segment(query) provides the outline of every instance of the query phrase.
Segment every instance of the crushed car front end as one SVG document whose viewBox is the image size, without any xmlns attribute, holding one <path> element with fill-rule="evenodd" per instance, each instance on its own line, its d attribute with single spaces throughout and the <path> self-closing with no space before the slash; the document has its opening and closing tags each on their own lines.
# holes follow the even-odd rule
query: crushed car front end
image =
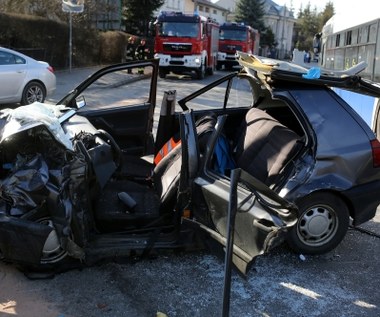
<svg viewBox="0 0 380 317">
<path fill-rule="evenodd" d="M 7 260 L 23 263 L 39 265 L 42 263 L 47 265 L 59 262 L 68 254 L 72 257 L 79 259 L 83 257 L 83 248 L 88 237 L 89 211 L 90 206 L 88 188 L 90 169 L 85 157 L 78 146 L 74 146 L 63 131 L 52 106 L 36 103 L 13 110 L 3 110 L 1 118 L 1 136 L 0 147 L 2 155 L 1 185 L 0 192 L 1 200 L 0 219 L 0 249 L 3 257 Z"/>
</svg>

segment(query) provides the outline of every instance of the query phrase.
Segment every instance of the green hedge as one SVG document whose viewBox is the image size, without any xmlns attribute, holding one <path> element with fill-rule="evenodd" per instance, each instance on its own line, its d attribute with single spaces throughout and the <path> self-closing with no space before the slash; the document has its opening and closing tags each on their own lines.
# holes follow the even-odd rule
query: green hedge
<svg viewBox="0 0 380 317">
<path fill-rule="evenodd" d="M 19 14 L 8 14 L 0 13 L 0 46 L 11 48 L 20 51 L 37 59 L 44 60 L 57 69 L 67 68 L 69 65 L 69 23 L 58 22 L 39 17 Z M 107 64 L 118 63 L 122 60 L 122 56 L 129 34 L 119 31 L 111 31 L 103 32 L 89 28 L 80 28 L 73 24 L 72 35 L 72 67 L 79 67 L 103 64 Z"/>
</svg>

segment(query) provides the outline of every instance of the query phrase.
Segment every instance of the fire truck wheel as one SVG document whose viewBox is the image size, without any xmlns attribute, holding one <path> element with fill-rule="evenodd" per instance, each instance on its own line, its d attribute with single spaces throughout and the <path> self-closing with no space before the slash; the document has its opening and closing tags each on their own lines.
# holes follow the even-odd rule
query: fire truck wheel
<svg viewBox="0 0 380 317">
<path fill-rule="evenodd" d="M 212 66 L 207 68 L 207 74 L 209 75 L 213 75 L 214 73 L 214 67 L 215 67 L 213 64 Z"/>
<path fill-rule="evenodd" d="M 167 75 L 167 71 L 163 70 L 164 69 L 159 69 L 159 77 L 163 79 L 165 79 L 166 75 Z"/>
<path fill-rule="evenodd" d="M 202 64 L 198 70 L 197 69 L 197 73 L 198 79 L 204 79 L 205 77 L 205 65 L 203 62 Z"/>
</svg>

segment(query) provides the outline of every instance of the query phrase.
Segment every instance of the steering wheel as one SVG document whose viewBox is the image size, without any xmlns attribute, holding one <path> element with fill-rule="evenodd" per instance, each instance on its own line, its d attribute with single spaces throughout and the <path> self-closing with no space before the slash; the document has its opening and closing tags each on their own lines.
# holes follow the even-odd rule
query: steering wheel
<svg viewBox="0 0 380 317">
<path fill-rule="evenodd" d="M 114 138 L 106 131 L 102 129 L 98 129 L 96 134 L 95 135 L 99 137 L 108 144 L 110 145 L 113 151 L 114 159 L 117 169 L 119 172 L 122 166 L 123 157 L 122 152 L 119 146 L 116 142 Z"/>
</svg>

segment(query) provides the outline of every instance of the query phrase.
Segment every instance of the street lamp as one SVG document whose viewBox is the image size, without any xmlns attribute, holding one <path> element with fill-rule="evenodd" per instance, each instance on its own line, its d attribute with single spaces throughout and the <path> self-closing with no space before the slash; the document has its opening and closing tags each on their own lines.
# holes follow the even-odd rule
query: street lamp
<svg viewBox="0 0 380 317">
<path fill-rule="evenodd" d="M 62 0 L 62 10 L 69 13 L 69 70 L 71 73 L 72 63 L 72 13 L 82 13 L 84 9 L 84 0 Z"/>
</svg>

